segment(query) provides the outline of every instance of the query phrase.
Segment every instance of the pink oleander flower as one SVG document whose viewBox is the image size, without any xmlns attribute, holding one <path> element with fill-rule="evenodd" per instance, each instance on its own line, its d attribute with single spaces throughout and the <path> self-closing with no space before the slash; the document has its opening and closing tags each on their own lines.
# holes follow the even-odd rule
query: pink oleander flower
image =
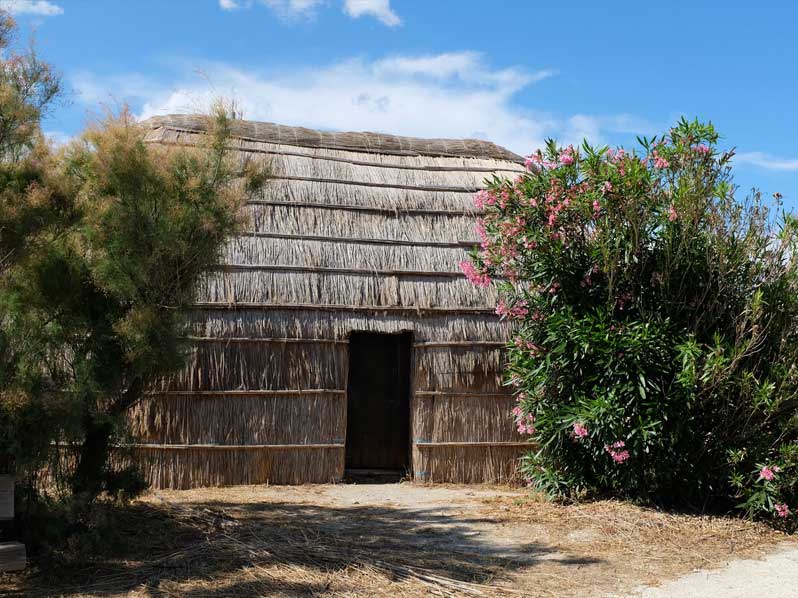
<svg viewBox="0 0 798 598">
<path fill-rule="evenodd" d="M 597 200 L 594 200 L 592 205 L 594 214 L 598 214 L 600 212 L 601 208 L 600 202 L 596 199 Z"/>
<path fill-rule="evenodd" d="M 527 315 L 528 311 L 528 303 L 524 300 L 519 300 L 514 305 L 510 306 L 503 300 L 500 299 L 497 304 L 496 310 L 496 314 L 503 318 L 520 319 Z"/>
<path fill-rule="evenodd" d="M 605 450 L 611 457 L 616 464 L 621 464 L 630 458 L 630 453 L 625 448 L 625 441 L 617 441 L 609 445 L 605 445 Z"/>
<path fill-rule="evenodd" d="M 458 265 L 469 281 L 476 286 L 481 287 L 488 287 L 491 283 L 491 278 L 487 273 L 478 271 L 472 262 L 468 261 L 462 261 Z"/>
<path fill-rule="evenodd" d="M 516 422 L 518 433 L 532 435 L 535 431 L 534 425 L 535 419 L 534 415 L 531 414 L 523 415 L 519 408 L 519 413 L 513 412 L 516 416 Z"/>
<path fill-rule="evenodd" d="M 771 468 L 767 466 L 763 466 L 759 474 L 759 479 L 763 479 L 767 481 L 771 481 L 775 478 L 775 474 L 774 469 L 776 468 Z"/>
<path fill-rule="evenodd" d="M 572 432 L 574 437 L 579 438 L 583 438 L 588 435 L 588 431 L 587 427 L 583 424 L 576 421 L 573 425 L 573 430 Z"/>
<path fill-rule="evenodd" d="M 543 162 L 543 158 L 541 152 L 539 151 L 526 157 L 525 166 L 527 169 L 531 169 L 535 165 L 541 165 Z"/>
<path fill-rule="evenodd" d="M 706 145 L 705 144 L 701 144 L 692 148 L 696 153 L 706 154 L 710 152 L 710 148 Z"/>
<path fill-rule="evenodd" d="M 787 505 L 783 503 L 779 503 L 774 505 L 775 510 L 777 515 L 782 518 L 786 518 L 790 513 L 790 511 Z"/>
<path fill-rule="evenodd" d="M 487 205 L 492 205 L 497 202 L 492 193 L 486 189 L 482 189 L 480 192 L 479 190 L 475 196 L 474 194 L 474 204 L 478 210 L 482 209 Z"/>
<path fill-rule="evenodd" d="M 603 185 L 602 186 L 602 191 L 605 193 L 611 192 L 613 189 L 612 183 L 609 181 L 605 181 Z"/>
<path fill-rule="evenodd" d="M 671 204 L 669 208 L 668 216 L 668 220 L 672 222 L 678 219 L 678 214 L 673 204 Z"/>
</svg>

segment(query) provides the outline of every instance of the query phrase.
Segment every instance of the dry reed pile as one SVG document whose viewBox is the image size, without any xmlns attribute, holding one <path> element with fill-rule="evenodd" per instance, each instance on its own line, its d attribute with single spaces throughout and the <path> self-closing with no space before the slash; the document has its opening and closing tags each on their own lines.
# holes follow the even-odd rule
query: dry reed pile
<svg viewBox="0 0 798 598">
<path fill-rule="evenodd" d="M 145 598 L 150 596 L 205 598 L 256 596 L 347 598 L 374 596 L 575 596 L 622 595 L 640 584 L 659 583 L 694 571 L 722 566 L 728 559 L 757 557 L 786 538 L 760 524 L 729 518 L 666 513 L 611 501 L 566 506 L 549 503 L 535 496 L 502 488 L 436 486 L 430 489 L 406 484 L 356 492 L 334 487 L 305 486 L 297 489 L 256 487 L 164 492 L 146 498 L 113 523 L 120 537 L 100 554 L 81 554 L 81 561 L 36 569 L 14 579 L 18 596 L 111 597 Z"/>
</svg>

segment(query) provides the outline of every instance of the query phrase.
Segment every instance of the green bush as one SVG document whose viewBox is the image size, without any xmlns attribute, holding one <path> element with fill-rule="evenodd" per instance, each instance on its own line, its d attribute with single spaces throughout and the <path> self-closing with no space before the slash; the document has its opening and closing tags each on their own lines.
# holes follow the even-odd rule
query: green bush
<svg viewBox="0 0 798 598">
<path fill-rule="evenodd" d="M 518 429 L 536 443 L 521 465 L 531 485 L 558 497 L 574 498 L 607 494 L 670 505 L 703 509 L 738 507 L 753 516 L 773 517 L 782 525 L 791 526 L 798 506 L 797 342 L 798 278 L 796 219 L 781 210 L 780 195 L 767 202 L 757 193 L 738 201 L 731 175 L 732 152 L 717 149 L 718 135 L 711 125 L 682 120 L 663 137 L 641 140 L 637 151 L 589 146 L 560 148 L 553 142 L 527 159 L 528 172 L 514 181 L 496 179 L 474 200 L 485 212 L 477 227 L 484 242 L 461 267 L 474 284 L 499 286 L 497 313 L 516 322 L 516 335 L 508 351 L 507 382 L 516 388 Z"/>
</svg>

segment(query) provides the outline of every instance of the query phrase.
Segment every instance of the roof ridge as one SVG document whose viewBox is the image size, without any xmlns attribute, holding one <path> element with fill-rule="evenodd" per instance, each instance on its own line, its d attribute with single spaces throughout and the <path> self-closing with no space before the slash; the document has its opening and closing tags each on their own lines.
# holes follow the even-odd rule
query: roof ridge
<svg viewBox="0 0 798 598">
<path fill-rule="evenodd" d="M 378 154 L 441 157 L 483 158 L 522 163 L 524 158 L 492 142 L 478 139 L 419 138 L 372 132 L 332 132 L 266 122 L 234 120 L 231 127 L 232 135 L 237 138 L 277 144 Z M 164 128 L 198 132 L 207 131 L 208 119 L 204 115 L 174 114 L 153 117 L 142 122 L 148 128 Z"/>
</svg>

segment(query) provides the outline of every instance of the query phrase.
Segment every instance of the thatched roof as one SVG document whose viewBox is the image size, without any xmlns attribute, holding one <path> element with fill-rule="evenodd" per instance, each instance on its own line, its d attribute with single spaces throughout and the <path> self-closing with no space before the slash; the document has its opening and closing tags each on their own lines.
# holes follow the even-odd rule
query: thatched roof
<svg viewBox="0 0 798 598">
<path fill-rule="evenodd" d="M 233 125 L 234 147 L 250 158 L 268 159 L 272 176 L 259 195 L 246 206 L 250 222 L 249 231 L 228 243 L 222 265 L 203 282 L 200 291 L 200 304 L 252 306 L 332 305 L 348 307 L 417 309 L 484 310 L 495 304 L 491 292 L 471 287 L 457 266 L 476 242 L 473 194 L 494 174 L 511 177 L 523 171 L 520 157 L 490 142 L 473 140 L 428 140 L 371 133 L 331 133 L 264 123 L 237 121 Z M 146 120 L 149 141 L 170 144 L 193 144 L 205 129 L 207 120 L 194 116 L 168 116 Z"/>
</svg>

